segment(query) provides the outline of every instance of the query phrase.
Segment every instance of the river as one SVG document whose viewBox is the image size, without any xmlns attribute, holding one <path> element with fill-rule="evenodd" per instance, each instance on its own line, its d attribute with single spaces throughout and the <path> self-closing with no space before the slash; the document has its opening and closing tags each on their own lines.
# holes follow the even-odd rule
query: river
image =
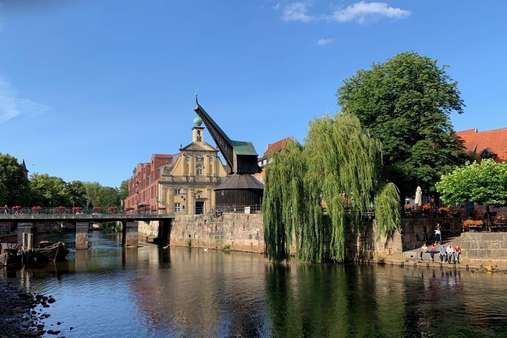
<svg viewBox="0 0 507 338">
<path fill-rule="evenodd" d="M 57 301 L 44 311 L 51 315 L 45 322 L 47 328 L 58 328 L 64 337 L 228 337 L 232 336 L 255 337 L 444 337 L 507 337 L 507 275 L 387 266 L 325 265 L 293 264 L 284 266 L 271 264 L 262 255 L 242 253 L 228 253 L 185 248 L 160 249 L 153 245 L 145 245 L 136 249 L 122 249 L 116 236 L 94 232 L 90 237 L 93 246 L 89 251 L 71 252 L 67 262 L 39 270 L 22 270 L 13 275 L 0 274 L 0 278 L 8 278 L 30 291 L 54 296 Z M 65 235 L 65 240 L 73 242 L 73 234 Z"/>
</svg>

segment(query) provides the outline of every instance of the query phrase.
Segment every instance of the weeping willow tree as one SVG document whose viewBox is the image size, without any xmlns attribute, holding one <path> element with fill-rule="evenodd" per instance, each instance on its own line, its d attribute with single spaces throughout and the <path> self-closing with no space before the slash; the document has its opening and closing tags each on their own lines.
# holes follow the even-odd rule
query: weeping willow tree
<svg viewBox="0 0 507 338">
<path fill-rule="evenodd" d="M 329 259 L 341 263 L 345 258 L 345 245 L 347 233 L 355 233 L 361 229 L 361 218 L 374 206 L 377 222 L 382 233 L 391 234 L 399 224 L 399 195 L 396 186 L 391 183 L 384 183 L 379 175 L 382 161 L 381 144 L 366 133 L 355 116 L 348 114 L 337 114 L 335 118 L 325 117 L 312 122 L 303 149 L 293 141 L 277 155 L 267 169 L 263 210 L 265 229 L 265 239 L 268 256 L 275 259 L 286 258 L 295 238 L 298 257 L 304 260 L 317 262 Z"/>
<path fill-rule="evenodd" d="M 265 183 L 265 188 L 263 200 L 264 230 L 265 242 L 270 244 L 266 245 L 268 257 L 282 259 L 289 256 L 293 240 L 296 236 L 300 237 L 299 231 L 305 218 L 304 199 L 304 187 L 303 180 L 306 170 L 302 155 L 302 147 L 294 141 L 290 140 L 282 152 L 274 155 L 273 160 L 266 170 Z"/>
</svg>

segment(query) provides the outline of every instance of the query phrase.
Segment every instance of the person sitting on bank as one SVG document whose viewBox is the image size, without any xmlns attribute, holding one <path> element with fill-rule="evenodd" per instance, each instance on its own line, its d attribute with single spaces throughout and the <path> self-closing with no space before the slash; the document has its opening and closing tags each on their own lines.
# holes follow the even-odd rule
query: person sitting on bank
<svg viewBox="0 0 507 338">
<path fill-rule="evenodd" d="M 428 249 L 428 248 L 425 241 L 422 247 L 421 246 L 420 255 L 420 260 L 424 260 L 423 257 L 423 255 L 427 253 Z"/>
<path fill-rule="evenodd" d="M 458 264 L 460 264 L 461 249 L 459 245 L 457 245 L 454 247 L 455 259 Z"/>
<path fill-rule="evenodd" d="M 435 243 L 437 242 L 433 243 L 430 249 L 430 254 L 432 261 L 433 263 L 434 261 L 434 257 L 435 253 L 437 253 L 438 252 L 437 247 L 437 243 Z"/>
<path fill-rule="evenodd" d="M 445 261 L 447 261 L 447 256 L 446 249 L 444 245 L 439 245 L 439 250 L 440 262 L 443 263 Z"/>
<path fill-rule="evenodd" d="M 439 243 L 441 243 L 442 239 L 440 224 L 438 223 L 437 222 L 436 229 L 434 231 L 435 237 L 435 241 Z"/>
<path fill-rule="evenodd" d="M 453 255 L 454 251 L 452 245 L 449 243 L 446 248 L 447 257 L 447 261 L 450 265 L 453 260 Z"/>
</svg>

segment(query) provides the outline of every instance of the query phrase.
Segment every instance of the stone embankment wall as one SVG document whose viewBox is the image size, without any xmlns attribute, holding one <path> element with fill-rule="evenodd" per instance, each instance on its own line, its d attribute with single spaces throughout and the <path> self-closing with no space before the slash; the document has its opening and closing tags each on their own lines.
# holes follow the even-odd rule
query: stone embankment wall
<svg viewBox="0 0 507 338">
<path fill-rule="evenodd" d="M 403 252 L 419 248 L 425 243 L 431 243 L 434 239 L 434 230 L 439 223 L 443 229 L 444 238 L 461 232 L 461 221 L 458 217 L 446 216 L 439 217 L 419 215 L 418 216 L 404 217 L 401 220 L 401 231 L 396 231 L 392 236 L 387 237 L 379 233 L 375 221 L 372 228 L 366 224 L 364 228 L 368 230 L 358 235 L 356 242 L 353 237 L 348 241 L 349 245 L 348 250 L 348 258 L 356 260 L 363 260 L 386 261 L 392 260 L 399 261 L 403 260 Z"/>
<path fill-rule="evenodd" d="M 159 222 L 157 221 L 146 222 L 144 221 L 138 221 L 138 226 L 139 240 L 147 242 L 153 242 L 159 235 Z"/>
<path fill-rule="evenodd" d="M 265 248 L 262 218 L 262 214 L 225 214 L 219 217 L 208 215 L 183 215 L 177 216 L 172 225 L 170 238 L 172 246 L 188 246 L 222 250 L 226 249 L 258 253 L 264 253 Z M 394 263 L 403 263 L 407 258 L 403 254 L 421 247 L 423 242 L 432 240 L 434 227 L 438 222 L 452 231 L 459 229 L 460 223 L 452 218 L 448 217 L 441 218 L 429 217 L 403 217 L 402 222 L 402 231 L 397 231 L 389 238 L 379 234 L 377 227 L 374 222 L 373 227 L 365 226 L 366 232 L 359 234 L 349 234 L 347 242 L 347 256 L 349 260 Z M 479 266 L 486 265 L 497 266 L 502 269 L 507 269 L 507 233 L 467 232 L 451 239 L 453 245 L 459 244 L 462 248 L 463 265 Z M 159 234 L 159 223 L 154 221 L 149 223 L 145 222 L 139 222 L 139 235 L 141 240 L 152 242 Z M 449 237 L 444 236 L 444 240 Z"/>
<path fill-rule="evenodd" d="M 262 214 L 224 214 L 218 217 L 210 215 L 183 215 L 177 216 L 172 225 L 171 234 L 171 245 L 199 247 L 214 249 L 226 249 L 258 253 L 263 253 L 265 249 L 262 218 Z"/>
<path fill-rule="evenodd" d="M 507 262 L 507 232 L 465 232 L 453 240 L 453 244 L 459 244 L 462 249 L 462 257 L 473 260 L 481 259 L 479 260 L 504 260 Z"/>
</svg>

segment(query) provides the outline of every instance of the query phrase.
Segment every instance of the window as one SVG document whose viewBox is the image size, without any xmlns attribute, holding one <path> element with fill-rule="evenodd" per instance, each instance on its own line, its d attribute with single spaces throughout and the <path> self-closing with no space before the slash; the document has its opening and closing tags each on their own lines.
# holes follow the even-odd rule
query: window
<svg viewBox="0 0 507 338">
<path fill-rule="evenodd" d="M 175 203 L 174 206 L 175 212 L 180 212 L 182 210 L 181 205 L 180 203 Z"/>
<path fill-rule="evenodd" d="M 202 176 L 203 174 L 203 169 L 202 164 L 197 164 L 196 167 L 196 176 Z"/>
<path fill-rule="evenodd" d="M 176 188 L 175 190 L 175 194 L 178 195 L 183 195 L 184 193 L 184 189 L 180 188 Z"/>
<path fill-rule="evenodd" d="M 204 158 L 201 156 L 196 156 L 195 161 L 196 161 L 195 166 L 195 175 L 198 176 L 202 176 L 203 174 L 204 162 Z"/>
</svg>

